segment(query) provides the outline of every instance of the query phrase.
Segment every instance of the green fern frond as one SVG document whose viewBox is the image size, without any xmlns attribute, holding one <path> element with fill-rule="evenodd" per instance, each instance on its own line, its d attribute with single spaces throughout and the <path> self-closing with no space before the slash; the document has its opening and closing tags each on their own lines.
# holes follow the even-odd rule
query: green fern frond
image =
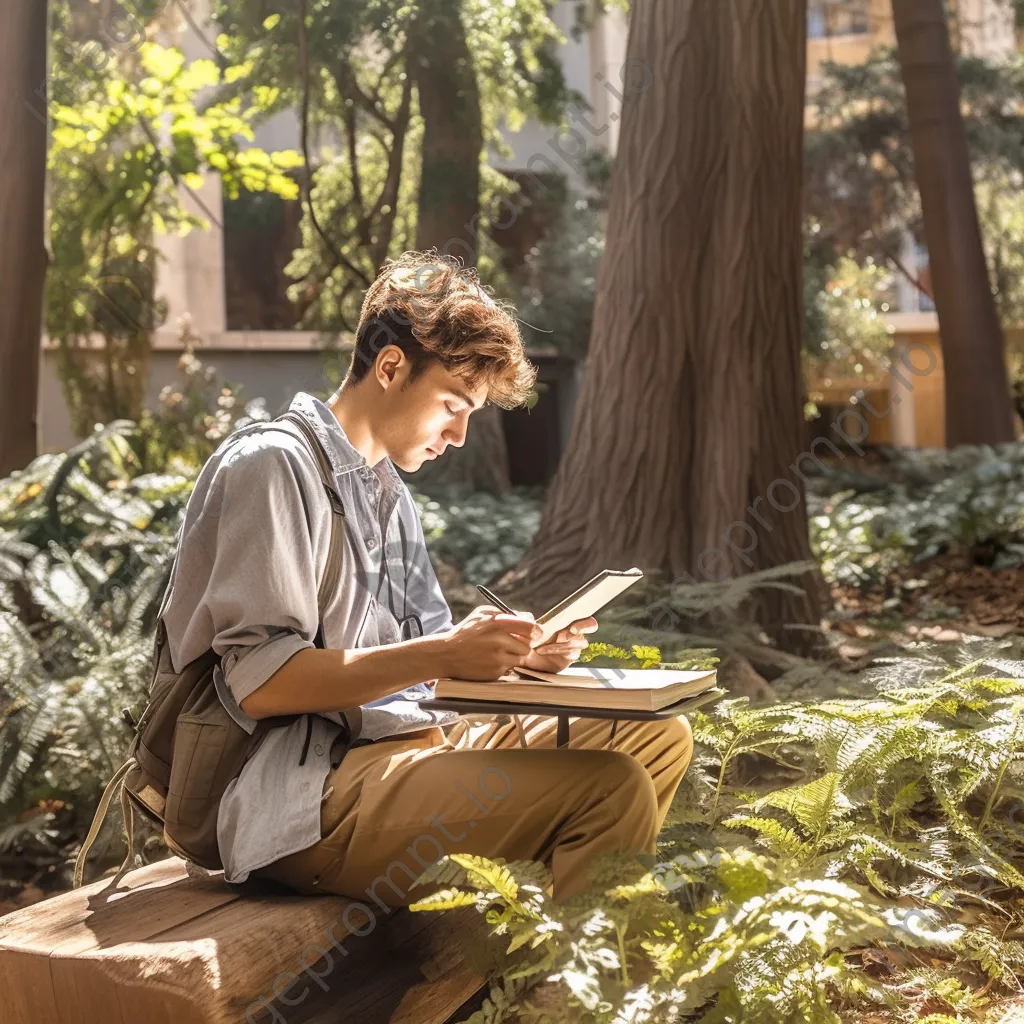
<svg viewBox="0 0 1024 1024">
<path fill-rule="evenodd" d="M 994 668 L 1008 677 L 1019 680 L 1024 680 L 1024 661 L 998 658 L 987 658 L 985 665 Z"/>
<path fill-rule="evenodd" d="M 771 848 L 773 852 L 783 855 L 796 857 L 810 853 L 810 844 L 797 833 L 776 819 L 744 815 L 740 815 L 722 820 L 721 825 L 730 828 L 747 828 L 757 833 L 761 842 Z"/>
<path fill-rule="evenodd" d="M 454 862 L 460 864 L 466 871 L 468 883 L 481 888 L 488 888 L 510 904 L 517 903 L 519 888 L 513 875 L 503 860 L 499 858 L 492 859 L 465 853 L 454 853 L 449 855 Z"/>
<path fill-rule="evenodd" d="M 759 810 L 766 806 L 776 807 L 792 815 L 816 841 L 830 823 L 840 818 L 850 803 L 841 790 L 842 776 L 837 772 L 829 772 L 809 783 L 777 790 L 753 802 L 752 809 Z"/>
<path fill-rule="evenodd" d="M 965 840 L 976 855 L 996 870 L 1001 880 L 1018 889 L 1024 889 L 1024 874 L 987 844 L 977 830 L 976 825 L 962 808 L 955 792 L 950 789 L 943 778 L 935 778 L 933 782 L 933 791 L 938 799 L 948 819 L 951 828 Z"/>
<path fill-rule="evenodd" d="M 1011 988 L 1017 985 L 1017 975 L 1024 974 L 1024 944 L 1018 941 L 1003 941 L 989 927 L 982 925 L 968 930 L 960 941 L 959 948 L 967 959 L 978 964 L 992 980 L 999 981 Z"/>
<path fill-rule="evenodd" d="M 408 905 L 408 909 L 412 911 L 439 911 L 450 910 L 468 906 L 475 906 L 478 902 L 478 897 L 475 893 L 454 889 L 445 889 Z"/>
<path fill-rule="evenodd" d="M 14 754 L 7 765 L 0 763 L 3 773 L 0 779 L 0 805 L 6 804 L 12 799 L 22 781 L 33 766 L 44 742 L 54 727 L 57 719 L 57 702 L 51 697 L 43 700 L 41 704 L 28 714 L 28 718 L 18 731 L 16 747 L 7 747 L 14 750 Z M 11 728 L 9 720 L 4 729 Z"/>
</svg>

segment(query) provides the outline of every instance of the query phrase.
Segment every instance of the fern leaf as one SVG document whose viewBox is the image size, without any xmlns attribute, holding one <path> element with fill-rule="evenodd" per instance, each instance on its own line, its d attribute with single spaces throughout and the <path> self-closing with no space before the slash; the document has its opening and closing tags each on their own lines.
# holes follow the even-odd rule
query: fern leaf
<svg viewBox="0 0 1024 1024">
<path fill-rule="evenodd" d="M 414 911 L 441 911 L 455 909 L 467 906 L 475 906 L 478 901 L 477 894 L 454 889 L 445 889 L 408 905 L 408 909 Z"/>
<path fill-rule="evenodd" d="M 787 811 L 814 837 L 819 837 L 830 822 L 840 817 L 849 806 L 849 802 L 840 789 L 841 775 L 836 772 L 830 772 L 806 784 L 787 788 L 770 793 L 753 802 L 752 806 L 756 811 L 765 806 L 772 806 Z"/>
<path fill-rule="evenodd" d="M 795 857 L 808 854 L 810 847 L 805 839 L 776 819 L 743 815 L 722 820 L 722 825 L 731 828 L 748 828 L 757 833 L 761 840 L 775 852 L 783 855 Z"/>
</svg>

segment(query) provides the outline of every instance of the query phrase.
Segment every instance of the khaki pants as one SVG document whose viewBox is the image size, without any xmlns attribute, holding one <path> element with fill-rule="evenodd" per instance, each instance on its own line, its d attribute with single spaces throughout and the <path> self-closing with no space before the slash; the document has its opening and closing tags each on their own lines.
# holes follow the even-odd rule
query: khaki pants
<svg viewBox="0 0 1024 1024">
<path fill-rule="evenodd" d="M 537 859 L 552 869 L 552 898 L 559 902 L 588 887 L 587 868 L 593 857 L 604 852 L 656 852 L 656 839 L 693 752 L 689 723 L 682 717 L 650 722 L 618 721 L 613 734 L 610 720 L 570 718 L 570 747 L 555 746 L 556 720 L 548 716 L 520 716 L 529 746 L 522 749 L 516 722 L 472 724 L 463 719 L 443 731 L 439 726 L 351 749 L 325 782 L 320 842 L 252 873 L 275 879 L 304 893 L 330 892 L 400 908 L 440 888 L 435 884 L 412 889 L 413 880 L 444 855 L 461 852 L 510 860 Z"/>
</svg>

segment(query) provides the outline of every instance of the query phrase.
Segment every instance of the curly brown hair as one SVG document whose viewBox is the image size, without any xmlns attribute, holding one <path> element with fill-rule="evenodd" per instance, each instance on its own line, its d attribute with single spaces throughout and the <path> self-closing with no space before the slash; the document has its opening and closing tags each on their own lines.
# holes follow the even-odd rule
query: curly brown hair
<svg viewBox="0 0 1024 1024">
<path fill-rule="evenodd" d="M 356 383 L 365 376 L 381 349 L 390 344 L 397 345 L 411 362 L 410 381 L 416 378 L 434 360 L 472 387 L 487 383 L 489 403 L 509 410 L 525 403 L 533 390 L 538 370 L 528 361 L 513 307 L 489 296 L 473 268 L 465 268 L 458 259 L 430 250 L 424 252 L 410 251 L 386 262 L 364 297 L 348 379 Z"/>
</svg>

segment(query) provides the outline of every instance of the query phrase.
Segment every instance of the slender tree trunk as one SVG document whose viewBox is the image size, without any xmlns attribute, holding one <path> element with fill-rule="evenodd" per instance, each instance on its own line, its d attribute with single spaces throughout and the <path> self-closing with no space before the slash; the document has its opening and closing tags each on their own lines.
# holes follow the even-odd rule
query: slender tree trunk
<svg viewBox="0 0 1024 1024">
<path fill-rule="evenodd" d="M 613 185 L 607 245 L 601 266 L 588 364 L 570 442 L 551 490 L 540 530 L 522 563 L 502 583 L 540 609 L 604 567 L 661 569 L 680 582 L 720 579 L 811 557 L 801 476 L 792 469 L 804 440 L 800 362 L 802 267 L 801 209 L 806 23 L 806 0 L 637 0 L 633 8 L 627 63 L 629 77 Z M 821 608 L 818 576 L 807 575 L 800 595 L 776 593 L 752 613 L 782 640 L 804 635 L 780 631 L 784 623 L 817 624 Z"/>
<path fill-rule="evenodd" d="M 934 295 L 939 321 L 945 371 L 947 445 L 1000 443 L 1014 440 L 1011 396 L 1004 358 L 1004 342 L 984 258 L 957 81 L 942 0 L 893 0 L 893 11 L 905 89 L 918 186 L 920 190 Z"/>
<path fill-rule="evenodd" d="M 42 300 L 47 258 L 44 242 L 44 190 L 47 144 L 47 111 L 45 95 L 47 68 L 47 0 L 4 0 L 0 5 L 0 238 L 4 239 L 0 251 L 0 478 L 26 466 L 37 455 L 37 403 L 42 323 Z"/>
<path fill-rule="evenodd" d="M 419 106 L 424 123 L 416 241 L 417 249 L 437 248 L 463 260 L 469 267 L 478 263 L 477 219 L 479 211 L 480 162 L 483 145 L 483 129 L 476 73 L 461 19 L 462 0 L 421 0 L 413 58 Z"/>
<path fill-rule="evenodd" d="M 467 267 L 477 265 L 479 252 L 479 223 L 480 160 L 483 147 L 483 128 L 476 74 L 461 18 L 462 0 L 422 0 L 412 61 L 421 115 L 424 121 L 421 175 L 417 219 L 416 248 L 422 250 L 433 248 L 462 260 Z M 474 415 L 464 448 L 450 450 L 443 459 L 425 465 L 415 478 L 421 486 L 465 482 L 477 489 L 500 493 L 510 488 L 507 450 L 500 409 L 490 407 Z"/>
</svg>

